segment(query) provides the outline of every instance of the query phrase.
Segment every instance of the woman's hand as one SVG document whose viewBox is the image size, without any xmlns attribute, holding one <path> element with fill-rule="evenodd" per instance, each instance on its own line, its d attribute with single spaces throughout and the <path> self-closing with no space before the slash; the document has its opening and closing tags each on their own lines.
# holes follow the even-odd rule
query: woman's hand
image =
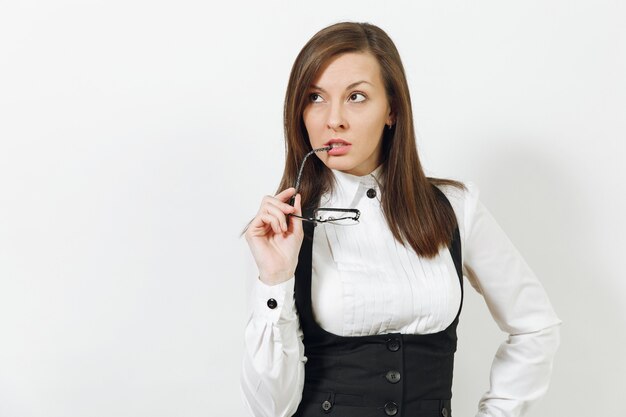
<svg viewBox="0 0 626 417">
<path fill-rule="evenodd" d="M 301 216 L 301 196 L 297 193 L 293 206 L 286 203 L 295 194 L 295 188 L 291 187 L 282 191 L 274 197 L 268 195 L 263 198 L 258 212 L 245 233 L 245 237 L 259 270 L 259 278 L 268 285 L 275 285 L 288 280 L 294 275 L 298 260 L 298 256 L 303 238 L 303 228 L 301 220 L 292 216 L 286 217 L 287 214 L 295 214 Z"/>
</svg>

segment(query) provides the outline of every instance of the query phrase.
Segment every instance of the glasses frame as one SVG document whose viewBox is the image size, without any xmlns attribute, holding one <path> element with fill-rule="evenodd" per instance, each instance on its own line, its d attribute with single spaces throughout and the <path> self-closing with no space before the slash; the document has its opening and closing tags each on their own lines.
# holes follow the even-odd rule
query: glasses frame
<svg viewBox="0 0 626 417">
<path fill-rule="evenodd" d="M 335 222 L 348 219 L 355 221 L 358 225 L 359 222 L 360 212 L 358 209 L 331 208 L 330 208 L 319 208 L 314 210 L 313 217 L 304 217 L 293 214 L 288 215 L 304 220 L 303 221 L 313 222 L 314 224 L 321 223 L 328 223 L 342 225 L 341 223 L 335 223 Z M 320 211 L 334 212 L 341 213 L 352 213 L 352 216 L 347 216 L 335 218 L 331 217 L 327 219 L 322 219 L 317 216 Z"/>
<path fill-rule="evenodd" d="M 313 217 L 305 217 L 292 214 L 287 214 L 287 216 L 291 216 L 305 221 L 314 223 L 314 227 L 319 223 L 327 223 L 341 225 L 340 223 L 333 223 L 341 220 L 350 219 L 355 221 L 358 225 L 360 216 L 360 210 L 353 208 L 328 208 L 322 207 L 314 210 Z M 300 166 L 295 186 L 294 185 L 295 191 L 294 195 L 290 200 L 289 204 L 293 206 L 295 201 L 295 196 L 298 192 L 300 184 L 301 177 L 305 163 L 309 156 L 316 152 L 332 150 L 331 146 L 325 147 L 314 149 L 306 154 Z M 352 216 L 350 216 L 335 218 L 330 217 L 327 219 L 316 218 L 319 211 L 323 211 L 341 213 L 352 213 Z"/>
</svg>

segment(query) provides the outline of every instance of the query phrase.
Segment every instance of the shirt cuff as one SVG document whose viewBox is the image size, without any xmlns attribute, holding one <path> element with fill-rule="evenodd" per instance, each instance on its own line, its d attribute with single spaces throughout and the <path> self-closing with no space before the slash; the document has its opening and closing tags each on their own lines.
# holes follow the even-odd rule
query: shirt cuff
<svg viewBox="0 0 626 417">
<path fill-rule="evenodd" d="M 253 297 L 254 303 L 253 315 L 258 318 L 262 318 L 270 322 L 277 324 L 286 321 L 291 321 L 296 319 L 296 312 L 294 292 L 295 280 L 295 275 L 288 280 L 275 285 L 269 285 L 257 278 L 253 288 L 254 293 Z"/>
</svg>

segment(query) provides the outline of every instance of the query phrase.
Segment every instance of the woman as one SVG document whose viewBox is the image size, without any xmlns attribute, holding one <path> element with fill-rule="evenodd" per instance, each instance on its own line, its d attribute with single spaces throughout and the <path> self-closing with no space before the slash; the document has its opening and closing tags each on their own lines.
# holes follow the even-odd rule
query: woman
<svg viewBox="0 0 626 417">
<path fill-rule="evenodd" d="M 484 298 L 498 326 L 510 335 L 500 347 L 492 366 L 490 390 L 481 398 L 477 416 L 518 416 L 547 391 L 553 358 L 559 342 L 559 320 L 542 286 L 478 198 L 478 190 L 473 184 L 425 177 L 417 155 L 409 91 L 401 60 L 393 42 L 381 29 L 371 24 L 344 22 L 322 29 L 303 47 L 292 68 L 285 101 L 286 164 L 277 195 L 264 197 L 258 212 L 244 232 L 258 269 L 250 317 L 245 332 L 245 352 L 241 377 L 242 394 L 251 415 L 273 417 L 335 415 L 345 417 L 392 416 L 450 416 L 453 359 L 456 348 L 456 330 L 463 298 L 463 274 Z"/>
</svg>

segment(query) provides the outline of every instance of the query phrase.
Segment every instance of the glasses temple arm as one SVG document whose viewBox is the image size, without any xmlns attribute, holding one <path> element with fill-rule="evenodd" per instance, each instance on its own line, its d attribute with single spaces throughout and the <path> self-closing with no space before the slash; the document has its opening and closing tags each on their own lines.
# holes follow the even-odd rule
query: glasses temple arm
<svg viewBox="0 0 626 417">
<path fill-rule="evenodd" d="M 295 187 L 295 192 L 289 202 L 289 205 L 293 206 L 295 202 L 295 195 L 298 193 L 300 184 L 301 177 L 305 163 L 309 156 L 316 152 L 323 151 L 327 151 L 331 149 L 333 147 L 329 146 L 326 146 L 328 147 L 325 147 L 314 149 L 307 153 L 304 158 L 300 166 L 297 177 Z"/>
</svg>

